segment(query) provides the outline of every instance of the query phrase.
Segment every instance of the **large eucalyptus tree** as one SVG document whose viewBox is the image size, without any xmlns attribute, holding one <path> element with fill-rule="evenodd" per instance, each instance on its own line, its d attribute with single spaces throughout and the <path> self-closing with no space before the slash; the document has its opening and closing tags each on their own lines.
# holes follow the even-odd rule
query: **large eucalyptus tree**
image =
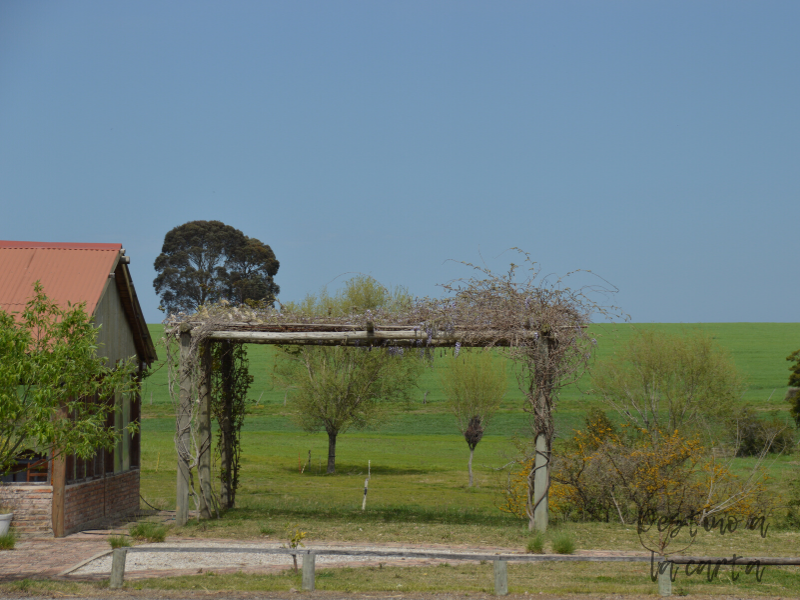
<svg viewBox="0 0 800 600">
<path fill-rule="evenodd" d="M 279 268 L 279 263 L 270 247 L 257 239 L 246 236 L 240 230 L 219 221 L 205 221 L 199 220 L 185 223 L 170 230 L 165 236 L 161 254 L 157 258 L 154 265 L 157 275 L 153 283 L 157 294 L 161 297 L 161 308 L 168 313 L 193 312 L 201 305 L 224 300 L 237 304 L 242 304 L 249 300 L 262 302 L 271 305 L 279 292 L 279 287 L 273 280 Z"/>
</svg>

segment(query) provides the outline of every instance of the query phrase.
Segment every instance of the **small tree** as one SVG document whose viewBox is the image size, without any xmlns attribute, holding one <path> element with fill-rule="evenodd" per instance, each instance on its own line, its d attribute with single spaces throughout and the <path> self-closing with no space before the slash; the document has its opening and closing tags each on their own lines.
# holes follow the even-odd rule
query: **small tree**
<svg viewBox="0 0 800 600">
<path fill-rule="evenodd" d="M 707 433 L 713 438 L 720 434 L 724 421 L 730 417 L 733 405 L 744 389 L 743 379 L 729 355 L 716 345 L 710 336 L 702 332 L 679 336 L 644 330 L 635 335 L 618 354 L 597 364 L 592 373 L 593 392 L 606 404 L 618 412 L 622 418 L 640 430 L 645 430 L 656 440 L 659 430 L 672 432 L 678 430 L 685 435 L 692 433 Z"/>
<path fill-rule="evenodd" d="M 332 295 L 328 293 L 327 286 L 322 287 L 318 294 L 309 294 L 299 303 L 288 302 L 284 307 L 285 311 L 323 317 L 339 317 L 381 309 L 392 311 L 399 311 L 408 308 L 412 302 L 412 298 L 405 287 L 397 286 L 392 289 L 381 284 L 374 277 L 358 274 L 345 281 L 342 288 Z"/>
<path fill-rule="evenodd" d="M 297 423 L 307 432 L 326 431 L 329 442 L 327 473 L 334 474 L 337 437 L 350 428 L 361 429 L 377 422 L 385 415 L 388 401 L 407 399 L 410 388 L 415 384 L 419 363 L 413 356 L 405 357 L 401 348 L 380 349 L 335 347 L 331 348 L 299 347 L 282 347 L 280 362 L 276 370 L 276 376 L 287 388 Z"/>
<path fill-rule="evenodd" d="M 64 455 L 75 454 L 82 458 L 91 458 L 100 447 L 111 448 L 121 433 L 105 427 L 107 414 L 114 411 L 114 398 L 117 393 L 134 393 L 137 388 L 134 360 L 109 368 L 97 354 L 97 333 L 82 304 L 62 309 L 46 296 L 38 280 L 34 286 L 34 293 L 18 319 L 0 309 L 0 473 L 7 474 L 14 465 L 17 457 L 23 450 L 50 451 Z M 130 431 L 135 431 L 136 424 L 131 424 Z"/>
<path fill-rule="evenodd" d="M 469 486 L 473 487 L 473 462 L 474 450 L 482 438 L 491 418 L 499 407 L 507 388 L 506 370 L 503 362 L 493 360 L 491 354 L 485 350 L 476 352 L 462 352 L 442 374 L 441 379 L 449 409 L 455 417 L 458 429 L 464 436 L 470 451 L 468 466 Z"/>
</svg>

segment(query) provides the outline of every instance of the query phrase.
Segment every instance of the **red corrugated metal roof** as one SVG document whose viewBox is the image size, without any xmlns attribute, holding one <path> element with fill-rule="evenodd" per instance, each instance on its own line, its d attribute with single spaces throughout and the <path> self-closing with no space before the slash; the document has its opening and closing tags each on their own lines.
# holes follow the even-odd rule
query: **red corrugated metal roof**
<svg viewBox="0 0 800 600">
<path fill-rule="evenodd" d="M 68 301 L 74 305 L 85 301 L 87 314 L 93 314 L 104 290 L 122 246 L 118 244 L 89 244 L 0 241 L 0 307 L 7 312 L 20 312 L 33 293 L 33 285 L 36 280 L 40 280 L 47 296 L 65 308 Z"/>
</svg>

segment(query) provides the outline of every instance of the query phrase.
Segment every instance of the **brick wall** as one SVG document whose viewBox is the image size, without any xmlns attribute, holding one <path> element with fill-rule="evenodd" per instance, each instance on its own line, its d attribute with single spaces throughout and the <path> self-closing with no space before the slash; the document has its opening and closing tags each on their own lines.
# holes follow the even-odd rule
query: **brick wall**
<svg viewBox="0 0 800 600">
<path fill-rule="evenodd" d="M 0 504 L 8 505 L 12 507 L 14 513 L 12 523 L 13 529 L 19 537 L 53 537 L 52 522 L 52 507 L 53 487 L 48 485 L 16 485 L 0 485 Z"/>
<path fill-rule="evenodd" d="M 139 507 L 139 470 L 133 470 L 91 481 L 66 485 L 65 492 L 64 523 L 65 535 L 82 530 L 100 526 L 115 518 L 134 513 Z"/>
</svg>

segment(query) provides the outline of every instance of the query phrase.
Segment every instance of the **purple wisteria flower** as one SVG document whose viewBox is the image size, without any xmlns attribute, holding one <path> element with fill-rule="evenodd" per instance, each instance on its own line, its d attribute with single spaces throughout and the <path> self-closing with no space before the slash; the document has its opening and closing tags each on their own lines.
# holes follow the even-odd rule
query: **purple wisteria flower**
<svg viewBox="0 0 800 600">
<path fill-rule="evenodd" d="M 454 357 L 458 357 L 461 345 L 461 343 L 457 341 L 455 344 L 454 355 Z"/>
</svg>

